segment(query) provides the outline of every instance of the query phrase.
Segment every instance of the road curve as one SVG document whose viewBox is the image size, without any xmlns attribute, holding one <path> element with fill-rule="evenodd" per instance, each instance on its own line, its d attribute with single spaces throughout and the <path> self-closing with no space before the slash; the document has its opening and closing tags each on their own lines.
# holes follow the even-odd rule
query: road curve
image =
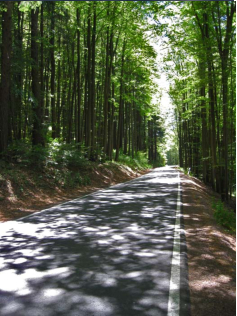
<svg viewBox="0 0 237 316">
<path fill-rule="evenodd" d="M 182 218 L 180 214 L 181 205 L 180 198 L 179 172 L 172 167 L 156 168 L 151 172 L 139 178 L 42 211 L 18 220 L 0 224 L 0 316 L 7 316 L 93 316 L 185 316 L 190 314 L 186 250 Z"/>
</svg>

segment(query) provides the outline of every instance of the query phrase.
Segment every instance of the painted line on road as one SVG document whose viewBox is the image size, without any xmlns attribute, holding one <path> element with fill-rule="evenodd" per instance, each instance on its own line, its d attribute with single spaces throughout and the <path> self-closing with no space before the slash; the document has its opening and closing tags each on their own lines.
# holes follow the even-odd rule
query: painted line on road
<svg viewBox="0 0 237 316">
<path fill-rule="evenodd" d="M 178 187 L 177 206 L 175 215 L 176 215 L 175 223 L 174 228 L 174 235 L 173 250 L 171 268 L 170 288 L 169 292 L 168 311 L 168 316 L 179 316 L 180 312 L 180 276 L 181 256 L 180 252 L 181 244 L 180 240 L 181 230 L 181 225 L 180 221 L 181 213 L 181 205 L 180 182 L 180 176 L 178 172 Z"/>
</svg>

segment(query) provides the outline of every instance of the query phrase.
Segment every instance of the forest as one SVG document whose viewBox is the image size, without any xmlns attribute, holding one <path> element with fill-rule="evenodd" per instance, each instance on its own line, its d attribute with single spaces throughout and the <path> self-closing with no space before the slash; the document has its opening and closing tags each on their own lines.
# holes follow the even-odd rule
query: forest
<svg viewBox="0 0 237 316">
<path fill-rule="evenodd" d="M 1 76 L 0 87 L 0 149 L 1 161 L 41 167 L 50 164 L 55 167 L 65 162 L 83 167 L 85 161 L 99 163 L 110 161 L 118 162 L 125 157 L 145 159 L 154 167 L 169 164 L 178 164 L 185 170 L 191 170 L 192 174 L 208 184 L 226 201 L 235 195 L 236 163 L 236 44 L 235 13 L 237 4 L 233 1 L 0 1 Z M 174 119 L 169 130 L 161 110 L 164 106 L 158 97 L 154 102 L 154 96 L 163 93 L 154 78 L 159 78 L 161 72 L 165 73 L 169 86 L 168 92 L 173 108 Z M 162 42 L 165 52 L 161 65 L 157 61 L 158 52 L 151 41 Z M 166 147 L 168 142 L 172 142 L 172 146 Z"/>
</svg>

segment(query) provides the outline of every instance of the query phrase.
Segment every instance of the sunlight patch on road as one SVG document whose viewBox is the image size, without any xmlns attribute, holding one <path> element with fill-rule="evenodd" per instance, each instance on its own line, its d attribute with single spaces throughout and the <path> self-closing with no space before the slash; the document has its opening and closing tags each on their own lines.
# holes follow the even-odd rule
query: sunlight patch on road
<svg viewBox="0 0 237 316">
<path fill-rule="evenodd" d="M 32 280 L 41 279 L 41 280 L 46 277 L 55 277 L 60 276 L 60 278 L 65 278 L 67 277 L 71 274 L 68 267 L 62 267 L 61 268 L 49 269 L 51 270 L 43 271 L 37 271 L 36 269 L 32 268 L 25 270 L 24 273 L 18 274 L 16 270 L 14 269 L 10 269 L 3 271 L 0 272 L 0 290 L 8 292 L 13 292 L 17 295 L 22 296 L 32 293 L 32 290 L 30 284 Z"/>
</svg>

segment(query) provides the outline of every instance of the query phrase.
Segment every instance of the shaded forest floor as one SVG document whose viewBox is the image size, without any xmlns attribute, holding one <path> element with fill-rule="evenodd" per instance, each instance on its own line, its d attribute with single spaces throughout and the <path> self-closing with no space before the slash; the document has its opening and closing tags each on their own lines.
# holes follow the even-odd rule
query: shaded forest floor
<svg viewBox="0 0 237 316">
<path fill-rule="evenodd" d="M 220 196 L 212 191 L 209 187 L 206 186 L 198 179 L 181 174 L 182 186 L 182 196 L 184 219 L 185 230 L 187 245 L 189 276 L 189 281 L 191 300 L 191 312 L 192 316 L 235 316 L 236 314 L 236 252 L 236 243 L 235 236 L 216 223 L 213 215 L 214 213 L 212 206 L 214 199 L 219 200 Z"/>
<path fill-rule="evenodd" d="M 109 162 L 102 164 L 92 163 L 88 166 L 80 170 L 76 169 L 69 170 L 67 169 L 55 170 L 55 168 L 46 168 L 42 169 L 32 168 L 24 168 L 16 164 L 4 164 L 4 166 L 0 166 L 0 222 L 17 219 L 35 212 L 90 193 L 99 189 L 130 180 L 148 172 L 150 170 L 142 169 L 131 169 L 130 167 L 116 163 Z"/>
<path fill-rule="evenodd" d="M 235 304 L 236 248 L 235 237 L 215 222 L 212 204 L 214 199 L 219 200 L 219 196 L 197 179 L 181 173 L 182 187 L 183 211 L 188 253 L 189 279 L 191 302 L 192 316 L 236 316 Z M 23 168 L 17 165 L 11 164 L 0 166 L 0 222 L 16 219 L 63 202 L 82 196 L 102 188 L 118 183 L 130 180 L 148 172 L 150 170 L 134 170 L 124 165 L 113 163 L 105 163 L 103 164 L 92 164 L 81 170 L 60 170 L 64 177 L 60 179 L 54 168 L 39 169 L 31 168 Z"/>
</svg>

